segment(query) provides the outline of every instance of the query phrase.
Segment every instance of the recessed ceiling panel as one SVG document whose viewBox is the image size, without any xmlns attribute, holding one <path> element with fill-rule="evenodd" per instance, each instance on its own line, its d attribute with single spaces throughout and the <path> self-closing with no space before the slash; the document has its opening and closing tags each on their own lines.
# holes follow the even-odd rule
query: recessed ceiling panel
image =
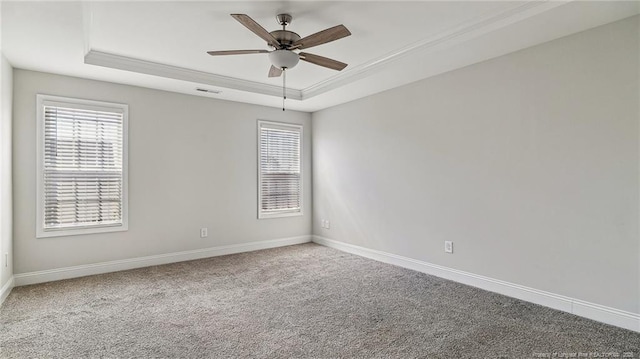
<svg viewBox="0 0 640 359">
<path fill-rule="evenodd" d="M 485 15 L 513 7 L 516 3 L 506 2 L 373 2 L 94 2 L 88 3 L 91 16 L 89 40 L 92 49 L 165 64 L 270 84 L 280 85 L 281 78 L 268 78 L 270 63 L 266 54 L 235 55 L 211 57 L 205 51 L 214 50 L 268 49 L 266 43 L 231 17 L 230 13 L 246 13 L 269 31 L 280 29 L 274 16 L 285 11 L 293 16 L 293 21 L 287 28 L 303 37 L 335 25 L 344 24 L 353 34 L 348 37 L 304 51 L 335 59 L 349 64 L 346 70 L 380 57 L 425 38 Z M 336 71 L 302 62 L 290 71 L 287 81 L 292 88 L 302 89 L 336 75 Z"/>
<path fill-rule="evenodd" d="M 640 1 L 535 1 L 346 1 L 342 2 L 308 1 L 267 2 L 211 1 L 186 2 L 178 1 L 1 1 L 2 53 L 14 67 L 184 93 L 192 95 L 272 106 L 282 106 L 282 78 L 268 78 L 270 63 L 266 54 L 211 57 L 206 52 L 211 50 L 268 49 L 265 42 L 231 17 L 231 13 L 246 13 L 269 31 L 278 29 L 275 14 L 290 13 L 294 19 L 288 28 L 303 37 L 338 24 L 346 25 L 353 35 L 303 51 L 334 59 L 350 64 L 340 72 L 302 62 L 289 71 L 287 78 L 287 108 L 312 111 L 329 107 L 492 58 L 640 13 Z M 219 92 L 215 94 L 195 91 L 202 86 Z"/>
</svg>

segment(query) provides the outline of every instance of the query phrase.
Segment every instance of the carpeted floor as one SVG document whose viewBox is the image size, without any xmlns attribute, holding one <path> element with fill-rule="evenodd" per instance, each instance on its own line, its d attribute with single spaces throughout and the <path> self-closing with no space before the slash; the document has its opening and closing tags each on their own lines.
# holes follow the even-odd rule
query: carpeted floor
<svg viewBox="0 0 640 359">
<path fill-rule="evenodd" d="M 256 252 L 233 255 L 15 288 L 0 309 L 0 358 L 73 358 L 96 357 L 121 358 L 223 358 L 227 357 L 288 358 L 350 358 L 520 358 L 555 357 L 588 354 L 640 357 L 640 334 L 401 268 L 380 263 L 313 244 L 306 244 Z"/>
</svg>

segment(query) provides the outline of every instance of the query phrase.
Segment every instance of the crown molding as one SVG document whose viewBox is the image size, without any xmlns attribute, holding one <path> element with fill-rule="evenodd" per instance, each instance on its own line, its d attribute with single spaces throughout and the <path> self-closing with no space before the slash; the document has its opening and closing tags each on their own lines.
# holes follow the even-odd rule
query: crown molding
<svg viewBox="0 0 640 359">
<path fill-rule="evenodd" d="M 409 56 L 420 56 L 447 48 L 476 37 L 480 36 L 541 13 L 566 4 L 574 0 L 555 1 L 547 0 L 540 1 L 528 1 L 517 6 L 496 14 L 485 16 L 477 17 L 446 31 L 406 46 L 307 87 L 303 89 L 287 89 L 287 98 L 303 101 L 333 90 L 390 68 L 399 60 Z M 277 97 L 282 97 L 282 88 L 278 86 L 170 65 L 110 53 L 89 48 L 84 58 L 84 63 L 94 65 L 202 84 Z M 85 27 L 85 32 L 90 31 L 90 20 Z M 89 16 L 90 11 L 85 11 L 85 18 Z"/>
<path fill-rule="evenodd" d="M 278 97 L 282 97 L 282 87 L 246 80 L 190 69 L 119 55 L 118 55 L 92 49 L 84 56 L 84 63 L 88 64 L 129 71 L 196 83 L 237 90 Z M 287 98 L 298 100 L 302 100 L 301 91 L 296 89 L 287 89 Z"/>
<path fill-rule="evenodd" d="M 514 8 L 509 9 L 495 15 L 482 17 L 473 19 L 446 31 L 424 39 L 338 74 L 301 90 L 302 94 L 302 100 L 308 99 L 369 76 L 386 68 L 392 66 L 394 62 L 402 58 L 419 53 L 423 54 L 436 51 L 482 35 L 568 3 L 574 0 L 556 1 L 542 0 L 544 1 L 529 1 Z"/>
</svg>

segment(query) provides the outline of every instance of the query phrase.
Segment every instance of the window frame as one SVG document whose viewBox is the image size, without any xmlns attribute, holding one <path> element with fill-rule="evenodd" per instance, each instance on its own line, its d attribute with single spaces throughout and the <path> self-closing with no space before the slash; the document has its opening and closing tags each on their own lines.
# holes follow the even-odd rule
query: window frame
<svg viewBox="0 0 640 359">
<path fill-rule="evenodd" d="M 304 133 L 304 129 L 302 124 L 291 123 L 262 120 L 257 120 L 257 164 L 258 180 L 257 184 L 258 198 L 258 219 L 265 219 L 289 217 L 300 216 L 304 216 L 304 176 L 303 172 L 304 166 Z M 280 129 L 298 131 L 300 138 L 299 147 L 300 155 L 300 188 L 299 192 L 300 200 L 300 208 L 294 210 L 266 211 L 262 210 L 262 194 L 261 187 L 262 179 L 261 156 L 261 129 L 263 126 Z"/>
<path fill-rule="evenodd" d="M 36 120 L 37 124 L 36 153 L 36 203 L 36 238 L 43 238 L 103 233 L 124 231 L 128 231 L 128 113 L 128 105 L 125 104 L 83 99 L 40 94 L 36 94 Z M 120 224 L 93 225 L 46 229 L 44 220 L 45 202 L 44 176 L 45 170 L 45 118 L 44 109 L 45 103 L 57 103 L 71 106 L 72 108 L 115 111 L 122 112 L 123 116 L 122 177 L 122 219 Z"/>
</svg>

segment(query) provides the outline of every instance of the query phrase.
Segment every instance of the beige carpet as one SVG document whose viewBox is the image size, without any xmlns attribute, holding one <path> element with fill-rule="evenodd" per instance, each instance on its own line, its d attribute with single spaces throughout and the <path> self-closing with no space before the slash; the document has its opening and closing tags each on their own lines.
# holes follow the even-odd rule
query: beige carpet
<svg viewBox="0 0 640 359">
<path fill-rule="evenodd" d="M 0 309 L 0 358 L 224 358 L 228 357 L 287 358 L 390 358 L 528 358 L 586 353 L 640 356 L 640 334 L 408 270 L 380 263 L 313 244 L 306 244 L 276 249 L 207 259 L 15 288 Z"/>
</svg>

